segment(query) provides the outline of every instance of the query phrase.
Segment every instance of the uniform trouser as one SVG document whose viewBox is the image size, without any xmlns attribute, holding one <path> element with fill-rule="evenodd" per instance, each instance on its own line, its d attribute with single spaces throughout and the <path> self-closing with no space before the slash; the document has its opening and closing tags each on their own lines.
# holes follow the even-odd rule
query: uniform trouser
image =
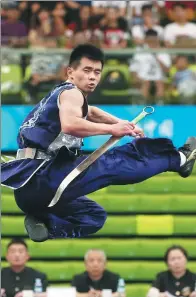
<svg viewBox="0 0 196 297">
<path fill-rule="evenodd" d="M 58 203 L 54 206 L 50 208 L 47 207 L 54 196 L 58 187 L 67 174 L 81 162 L 86 157 L 82 156 L 73 161 L 63 161 L 63 155 L 59 154 L 54 162 L 40 169 L 25 186 L 15 191 L 15 196 L 17 204 L 24 212 L 41 218 L 48 226 L 51 238 L 55 238 L 80 237 L 97 232 L 103 225 L 106 219 L 106 214 L 101 206 L 85 197 L 85 195 L 111 185 L 132 184 L 141 182 L 160 173 L 167 171 L 179 172 L 180 166 L 180 155 L 169 139 L 162 138 L 156 139 L 143 138 L 136 139 L 132 142 L 112 149 L 103 155 L 92 165 L 69 185 L 64 191 Z"/>
</svg>

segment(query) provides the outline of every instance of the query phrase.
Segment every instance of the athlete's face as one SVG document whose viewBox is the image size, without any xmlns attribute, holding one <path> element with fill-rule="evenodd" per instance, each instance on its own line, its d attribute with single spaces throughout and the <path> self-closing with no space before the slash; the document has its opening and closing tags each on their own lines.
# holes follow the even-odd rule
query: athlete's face
<svg viewBox="0 0 196 297">
<path fill-rule="evenodd" d="M 80 63 L 76 68 L 70 67 L 68 69 L 68 79 L 72 81 L 80 90 L 87 94 L 93 92 L 100 81 L 101 77 L 102 67 L 102 63 L 99 61 L 94 61 L 89 59 L 85 57 L 83 57 L 80 62 Z"/>
</svg>

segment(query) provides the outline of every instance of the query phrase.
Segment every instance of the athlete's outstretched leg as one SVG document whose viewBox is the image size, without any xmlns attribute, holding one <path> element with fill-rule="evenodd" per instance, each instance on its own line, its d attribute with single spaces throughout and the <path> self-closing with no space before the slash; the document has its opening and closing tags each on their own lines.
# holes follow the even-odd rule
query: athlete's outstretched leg
<svg viewBox="0 0 196 297">
<path fill-rule="evenodd" d="M 190 175 L 195 161 L 182 167 L 180 167 L 181 161 L 180 153 L 174 146 L 171 140 L 164 138 L 153 139 L 145 138 L 136 139 L 132 142 L 112 149 L 104 154 L 99 158 L 86 170 L 75 179 L 70 184 L 64 191 L 59 200 L 65 200 L 66 203 L 79 197 L 84 196 L 110 185 L 127 184 L 132 184 L 141 182 L 151 177 L 166 171 L 178 172 L 185 177 L 185 172 L 187 168 L 186 176 Z M 57 190 L 63 180 L 85 157 L 81 157 L 73 162 L 63 162 L 63 155 L 58 155 L 54 162 L 37 172 L 25 186 L 15 191 L 16 200 L 21 209 L 25 205 L 36 212 L 38 210 L 47 209 Z M 196 150 L 196 138 L 192 138 L 190 148 L 186 150 L 186 143 L 180 151 L 186 155 L 185 159 Z"/>
<path fill-rule="evenodd" d="M 160 139 L 155 139 L 143 138 L 141 139 L 136 139 L 132 142 L 122 146 L 116 147 L 106 153 L 102 156 L 91 166 L 68 186 L 65 190 L 63 196 L 74 198 L 74 195 L 79 196 L 79 193 L 86 195 L 99 189 L 109 185 L 128 184 L 132 184 L 141 182 L 151 177 L 166 171 L 171 171 L 178 172 L 180 169 L 180 155 L 177 149 L 173 145 L 172 141 L 166 138 Z"/>
</svg>

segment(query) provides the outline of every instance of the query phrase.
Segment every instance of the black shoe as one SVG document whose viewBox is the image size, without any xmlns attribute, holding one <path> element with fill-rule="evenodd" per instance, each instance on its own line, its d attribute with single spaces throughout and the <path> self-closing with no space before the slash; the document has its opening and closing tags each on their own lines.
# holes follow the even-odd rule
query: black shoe
<svg viewBox="0 0 196 297">
<path fill-rule="evenodd" d="M 185 164 L 181 167 L 179 171 L 179 175 L 184 178 L 185 178 L 191 175 L 194 165 L 194 164 L 196 160 L 196 137 L 189 137 L 183 147 L 179 148 L 179 150 L 178 151 L 183 153 L 186 156 L 187 160 Z"/>
<path fill-rule="evenodd" d="M 45 224 L 40 220 L 32 216 L 28 215 L 27 214 L 24 221 L 25 227 L 29 236 L 32 241 L 37 242 L 42 242 L 47 240 L 49 236 L 49 233 L 47 228 Z"/>
</svg>

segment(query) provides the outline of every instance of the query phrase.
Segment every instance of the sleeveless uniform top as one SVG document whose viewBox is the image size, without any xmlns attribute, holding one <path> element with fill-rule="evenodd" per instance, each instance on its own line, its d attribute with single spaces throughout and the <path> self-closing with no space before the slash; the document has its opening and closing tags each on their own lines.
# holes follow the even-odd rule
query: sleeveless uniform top
<svg viewBox="0 0 196 297">
<path fill-rule="evenodd" d="M 44 98 L 35 107 L 28 115 L 20 127 L 17 139 L 18 144 L 20 149 L 28 147 L 42 150 L 55 155 L 50 161 L 37 159 L 23 159 L 10 161 L 2 164 L 1 169 L 1 181 L 2 185 L 9 187 L 13 189 L 17 189 L 25 185 L 39 169 L 41 167 L 47 162 L 48 166 L 53 162 L 55 162 L 55 157 L 60 149 L 70 150 L 71 151 L 75 149 L 80 149 L 82 145 L 82 138 L 75 137 L 64 133 L 61 131 L 61 127 L 59 115 L 59 98 L 61 93 L 65 90 L 76 88 L 76 86 L 68 81 L 57 86 Z M 82 107 L 83 114 L 83 118 L 86 118 L 88 113 L 88 104 L 86 99 L 84 96 L 84 103 Z"/>
<path fill-rule="evenodd" d="M 59 115 L 59 100 L 60 94 L 65 90 L 69 90 L 77 87 L 68 81 L 57 86 L 38 104 L 35 107 L 29 114 L 24 121 L 19 130 L 17 139 L 19 148 L 24 148 L 28 147 L 35 148 L 51 152 L 55 152 L 64 146 L 68 149 L 80 149 L 82 145 L 82 138 L 80 138 L 66 134 L 61 131 L 61 125 Z M 88 113 L 88 104 L 86 99 L 84 96 L 84 103 L 82 108 L 83 114 L 83 118 L 86 118 Z"/>
</svg>

